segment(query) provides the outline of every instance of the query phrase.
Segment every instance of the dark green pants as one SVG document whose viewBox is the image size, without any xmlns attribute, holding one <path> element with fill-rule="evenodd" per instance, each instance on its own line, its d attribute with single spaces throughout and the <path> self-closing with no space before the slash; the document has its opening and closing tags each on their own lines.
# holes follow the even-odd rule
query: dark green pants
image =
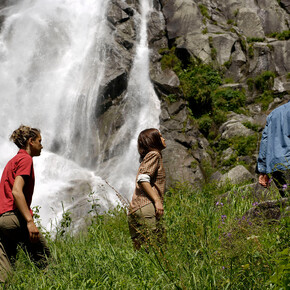
<svg viewBox="0 0 290 290">
<path fill-rule="evenodd" d="M 0 217 L 0 281 L 4 283 L 8 276 L 8 275 L 12 273 L 12 268 L 11 264 L 15 258 L 17 253 L 17 246 L 19 245 L 25 249 L 37 266 L 41 267 L 45 267 L 47 264 L 47 258 L 51 255 L 45 239 L 41 233 L 40 238 L 38 242 L 34 243 L 30 243 L 29 234 L 26 222 L 20 213 L 17 210 L 4 213 Z"/>
</svg>

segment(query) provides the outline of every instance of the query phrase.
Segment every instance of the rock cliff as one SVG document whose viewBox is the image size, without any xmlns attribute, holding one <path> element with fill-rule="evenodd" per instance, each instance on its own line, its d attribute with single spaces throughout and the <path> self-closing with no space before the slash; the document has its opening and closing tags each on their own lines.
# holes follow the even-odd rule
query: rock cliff
<svg viewBox="0 0 290 290">
<path fill-rule="evenodd" d="M 148 41 L 151 52 L 150 57 L 150 77 L 162 105 L 162 113 L 160 117 L 161 130 L 167 141 L 168 146 L 164 154 L 164 162 L 167 169 L 168 185 L 185 180 L 197 185 L 211 178 L 222 179 L 228 171 L 241 164 L 246 167 L 249 174 L 253 177 L 259 142 L 259 137 L 264 125 L 267 114 L 274 108 L 289 99 L 290 79 L 290 42 L 289 38 L 290 12 L 289 0 L 167 0 L 153 0 L 153 8 L 148 18 Z M 112 0 L 108 8 L 107 17 L 112 37 L 112 43 L 107 46 L 105 56 L 108 60 L 95 115 L 100 133 L 100 142 L 105 144 L 101 161 L 105 161 L 113 156 L 106 153 L 110 148 L 110 139 L 122 126 L 124 119 L 122 107 L 126 107 L 125 95 L 136 46 L 136 38 L 140 16 L 140 0 Z M 186 95 L 184 83 L 174 66 L 177 61 L 183 72 L 188 70 L 192 63 L 208 65 L 223 76 L 215 91 L 246 95 L 240 109 L 224 109 L 217 98 L 215 101 L 219 110 L 225 113 L 219 122 L 214 117 L 215 111 L 202 112 L 203 108 L 190 100 Z M 0 1 L 0 8 L 9 5 L 9 1 Z M 163 64 L 166 57 L 168 61 L 166 65 Z M 114 154 L 118 154 L 118 145 Z M 0 16 L 0 25 L 3 20 Z"/>
<path fill-rule="evenodd" d="M 154 0 L 154 8 L 148 18 L 148 40 L 151 51 L 150 62 L 150 77 L 162 104 L 162 113 L 160 117 L 161 130 L 166 138 L 168 146 L 164 155 L 169 185 L 176 181 L 186 180 L 197 186 L 216 171 L 212 178 L 221 178 L 223 174 L 239 164 L 243 164 L 253 175 L 257 154 L 259 137 L 269 111 L 287 100 L 290 86 L 289 75 L 290 68 L 289 29 L 290 18 L 288 1 L 259 0 L 255 1 L 189 0 Z M 174 55 L 186 70 L 191 61 L 195 60 L 203 64 L 209 64 L 223 74 L 224 78 L 231 81 L 223 82 L 221 86 L 244 92 L 246 96 L 244 111 L 236 112 L 227 112 L 226 119 L 218 127 L 218 132 L 213 140 L 208 140 L 208 134 L 202 134 L 197 121 L 192 115 L 178 75 L 172 67 L 162 65 L 162 58 L 172 50 Z M 119 53 L 114 55 L 112 62 L 113 71 L 108 68 L 108 75 L 112 76 L 111 81 L 105 84 L 106 92 L 114 91 L 114 94 L 104 94 L 103 108 L 98 119 L 111 112 L 115 99 L 122 98 L 122 94 L 126 89 L 126 78 L 130 70 L 131 59 L 134 52 L 136 29 L 134 18 L 139 14 L 139 2 L 113 0 L 108 13 L 108 19 L 111 23 Z M 240 152 L 234 141 L 219 152 L 215 149 L 223 141 L 252 136 L 256 136 L 252 140 L 256 149 L 249 153 Z M 265 72 L 272 72 L 272 82 L 266 90 L 272 93 L 265 104 L 261 97 L 265 89 L 255 85 Z"/>
</svg>

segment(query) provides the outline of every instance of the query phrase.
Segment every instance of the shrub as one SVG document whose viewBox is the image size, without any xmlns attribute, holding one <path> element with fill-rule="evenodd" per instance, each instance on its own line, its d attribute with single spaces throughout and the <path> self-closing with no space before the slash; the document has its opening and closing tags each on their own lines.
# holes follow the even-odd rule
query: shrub
<svg viewBox="0 0 290 290">
<path fill-rule="evenodd" d="M 254 124 L 250 122 L 247 121 L 243 123 L 244 126 L 254 131 L 258 132 L 259 130 L 259 126 L 256 124 Z"/>
<path fill-rule="evenodd" d="M 256 103 L 260 103 L 262 105 L 262 109 L 265 110 L 267 110 L 271 102 L 273 102 L 274 98 L 274 94 L 273 91 L 265 91 L 264 93 L 258 96 L 255 100 Z"/>
<path fill-rule="evenodd" d="M 246 97 L 244 93 L 240 91 L 238 91 L 228 88 L 219 88 L 213 93 L 212 97 L 214 105 L 216 108 L 227 111 L 236 111 L 241 107 L 245 106 Z"/>
<path fill-rule="evenodd" d="M 255 152 L 257 148 L 258 136 L 256 135 L 252 135 L 250 136 L 245 136 L 247 137 L 241 136 L 235 137 L 230 140 L 231 143 L 233 148 L 237 152 L 238 156 L 250 156 Z"/>
<path fill-rule="evenodd" d="M 270 71 L 266 71 L 261 74 L 262 75 L 257 76 L 254 80 L 255 87 L 258 91 L 263 92 L 266 90 L 271 90 L 274 84 L 275 73 Z"/>
<path fill-rule="evenodd" d="M 269 37 L 271 37 L 275 38 L 279 40 L 289 40 L 290 38 L 290 30 L 286 30 L 280 33 L 276 32 L 275 32 L 269 35 Z"/>
<path fill-rule="evenodd" d="M 161 62 L 161 66 L 163 70 L 167 69 L 171 69 L 175 71 L 177 71 L 181 70 L 181 66 L 182 66 L 180 59 L 175 55 L 175 47 L 174 47 L 170 49 L 163 49 L 158 52 L 162 55 Z"/>
<path fill-rule="evenodd" d="M 206 114 L 202 116 L 198 119 L 199 130 L 206 136 L 208 135 L 213 123 L 213 121 L 211 117 L 207 114 Z"/>
<path fill-rule="evenodd" d="M 211 111 L 212 107 L 212 103 L 211 92 L 215 90 L 218 86 L 222 84 L 222 79 L 218 71 L 214 70 L 210 65 L 203 64 L 197 65 L 192 63 L 186 70 L 182 71 L 179 75 L 181 86 L 184 96 L 189 102 L 189 106 L 192 111 L 193 115 L 200 116 Z"/>
<path fill-rule="evenodd" d="M 249 43 L 258 42 L 262 42 L 266 39 L 264 38 L 252 37 L 254 38 L 247 38 L 247 42 Z"/>
</svg>

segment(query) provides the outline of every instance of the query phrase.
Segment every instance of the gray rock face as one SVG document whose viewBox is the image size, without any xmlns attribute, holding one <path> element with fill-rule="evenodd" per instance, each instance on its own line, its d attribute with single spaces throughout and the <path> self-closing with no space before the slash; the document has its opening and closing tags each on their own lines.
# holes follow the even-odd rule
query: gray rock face
<svg viewBox="0 0 290 290">
<path fill-rule="evenodd" d="M 162 69 L 160 50 L 175 45 L 178 56 L 184 61 L 190 57 L 198 59 L 205 63 L 214 63 L 221 68 L 226 68 L 225 75 L 233 79 L 237 82 L 243 82 L 249 77 L 254 77 L 265 71 L 274 71 L 281 77 L 276 78 L 274 87 L 277 93 L 288 93 L 289 87 L 286 75 L 290 70 L 289 58 L 289 41 L 281 41 L 267 38 L 268 33 L 279 32 L 290 29 L 286 23 L 290 23 L 290 18 L 287 12 L 287 1 L 281 1 L 280 6 L 277 1 L 267 0 L 250 1 L 246 0 L 216 0 L 212 1 L 206 0 L 199 1 L 189 0 L 155 0 L 153 10 L 148 17 L 148 42 L 151 50 L 150 57 L 150 76 L 156 91 L 162 102 L 162 112 L 160 118 L 162 134 L 166 137 L 168 146 L 164 154 L 165 167 L 170 166 L 167 171 L 169 185 L 178 180 L 188 180 L 196 185 L 204 179 L 203 163 L 207 161 L 210 165 L 212 161 L 208 153 L 209 147 L 207 140 L 203 137 L 188 118 L 188 113 L 184 101 L 170 104 L 165 100 L 168 95 L 182 96 L 179 79 L 171 69 Z M 136 33 L 134 18 L 140 11 L 138 1 L 129 1 L 113 0 L 108 14 L 108 19 L 112 25 L 112 30 L 116 44 L 115 48 L 110 57 L 112 65 L 106 71 L 107 77 L 103 87 L 103 94 L 99 107 L 99 123 L 112 132 L 121 126 L 124 119 L 121 113 L 122 97 L 126 92 L 127 80 L 131 68 L 135 45 Z M 222 139 L 231 138 L 237 136 L 246 136 L 256 133 L 243 125 L 244 122 L 251 122 L 262 127 L 265 123 L 266 115 L 261 113 L 261 108 L 258 104 L 249 106 L 252 117 L 235 114 L 230 114 L 227 121 L 219 129 Z M 230 149 L 221 157 L 225 160 L 230 158 L 234 152 Z M 118 114 L 118 122 L 113 122 L 109 119 L 111 114 Z M 261 42 L 247 43 L 247 38 L 265 40 Z M 102 133 L 107 138 L 105 128 Z M 238 83 L 239 88 L 245 86 Z"/>
<path fill-rule="evenodd" d="M 232 169 L 227 173 L 222 176 L 220 182 L 223 183 L 227 181 L 229 181 L 234 184 L 239 184 L 246 181 L 253 180 L 254 180 L 254 176 L 243 166 L 242 165 L 238 165 Z"/>
<path fill-rule="evenodd" d="M 161 130 L 167 140 L 168 147 L 164 153 L 164 159 L 168 172 L 169 185 L 176 181 L 188 180 L 195 185 L 201 182 L 204 178 L 204 172 L 203 163 L 211 164 L 208 142 L 188 117 L 188 112 L 184 100 L 171 104 L 166 101 L 171 94 L 176 95 L 177 99 L 183 95 L 178 77 L 175 72 L 167 68 L 163 70 L 160 62 L 162 57 L 160 53 L 160 49 L 175 47 L 178 55 L 183 63 L 193 58 L 205 63 L 213 63 L 215 67 L 223 70 L 226 76 L 239 83 L 240 87 L 246 87 L 245 82 L 249 76 L 253 78 L 265 71 L 272 71 L 276 73 L 277 77 L 274 84 L 274 89 L 277 94 L 289 94 L 290 87 L 287 75 L 290 70 L 290 40 L 277 40 L 268 36 L 272 33 L 280 33 L 289 29 L 290 17 L 290 0 L 257 0 L 253 1 L 247 0 L 153 0 L 153 8 L 148 18 L 148 42 L 150 50 L 150 77 L 162 104 L 162 112 L 160 118 Z M 136 44 L 136 26 L 140 18 L 140 0 L 111 0 L 107 14 L 107 20 L 110 26 L 111 43 L 104 44 L 104 58 L 107 58 L 103 81 L 97 101 L 96 121 L 105 153 L 99 158 L 104 161 L 118 154 L 118 148 L 112 153 L 108 154 L 111 144 L 111 140 L 122 125 L 126 116 L 124 97 L 127 91 L 128 81 L 134 57 Z M 235 136 L 246 136 L 255 133 L 244 126 L 243 122 L 247 121 L 261 126 L 265 124 L 266 114 L 261 112 L 261 104 L 249 104 L 248 109 L 252 117 L 234 114 L 230 114 L 227 121 L 218 129 L 222 139 L 231 138 Z M 231 178 L 236 179 L 231 175 L 241 173 L 250 178 L 243 168 L 239 168 L 230 173 Z M 230 148 L 223 156 L 224 160 L 230 158 L 233 153 Z M 7 6 L 11 1 L 1 0 L 0 9 Z M 277 105 L 274 101 L 268 109 Z M 0 15 L 0 27 L 3 20 Z M 238 181 L 244 177 L 237 177 Z"/>
<path fill-rule="evenodd" d="M 202 21 L 200 12 L 197 5 L 195 1 L 189 0 L 160 0 L 163 7 L 163 11 L 167 24 L 167 30 L 169 39 L 180 37 L 189 34 L 200 33 L 200 29 L 202 25 Z"/>
<path fill-rule="evenodd" d="M 228 120 L 228 121 L 221 125 L 220 130 L 221 138 L 224 139 L 228 139 L 237 136 L 248 136 L 254 134 L 254 132 L 243 125 L 244 121 L 245 122 L 255 123 L 253 118 L 242 115 L 240 115 L 233 113 L 229 115 Z"/>
</svg>

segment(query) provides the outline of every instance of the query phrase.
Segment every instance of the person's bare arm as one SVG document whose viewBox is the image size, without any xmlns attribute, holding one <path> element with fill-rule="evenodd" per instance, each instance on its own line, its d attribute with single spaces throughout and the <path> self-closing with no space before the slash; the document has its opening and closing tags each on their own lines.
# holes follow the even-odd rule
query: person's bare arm
<svg viewBox="0 0 290 290">
<path fill-rule="evenodd" d="M 163 205 L 157 192 L 154 191 L 149 182 L 140 182 L 139 184 L 143 191 L 152 199 L 155 206 L 156 212 L 157 215 L 161 216 L 164 214 L 164 210 Z"/>
<path fill-rule="evenodd" d="M 29 234 L 31 242 L 37 242 L 39 239 L 39 231 L 34 222 L 33 217 L 32 217 L 26 202 L 25 197 L 23 193 L 23 189 L 25 182 L 22 176 L 17 176 L 15 179 L 14 184 L 12 189 L 12 193 L 14 198 L 15 204 L 17 208 L 20 212 L 26 221 Z"/>
</svg>

